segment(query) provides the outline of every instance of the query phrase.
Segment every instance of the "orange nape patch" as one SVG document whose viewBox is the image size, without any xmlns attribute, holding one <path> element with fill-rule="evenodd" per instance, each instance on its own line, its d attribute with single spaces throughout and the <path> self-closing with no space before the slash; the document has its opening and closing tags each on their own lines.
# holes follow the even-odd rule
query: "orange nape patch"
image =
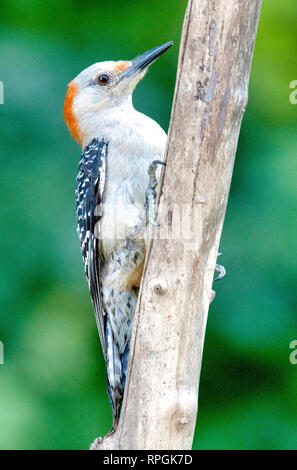
<svg viewBox="0 0 297 470">
<path fill-rule="evenodd" d="M 115 61 L 114 71 L 117 72 L 121 72 L 125 70 L 129 67 L 130 63 L 129 61 L 117 61 L 116 63 Z"/>
<path fill-rule="evenodd" d="M 82 143 L 82 139 L 78 121 L 74 114 L 73 109 L 73 102 L 76 95 L 79 89 L 78 84 L 73 81 L 68 84 L 68 90 L 65 98 L 64 107 L 64 118 L 67 125 L 71 134 L 76 141 L 80 144 Z"/>
</svg>

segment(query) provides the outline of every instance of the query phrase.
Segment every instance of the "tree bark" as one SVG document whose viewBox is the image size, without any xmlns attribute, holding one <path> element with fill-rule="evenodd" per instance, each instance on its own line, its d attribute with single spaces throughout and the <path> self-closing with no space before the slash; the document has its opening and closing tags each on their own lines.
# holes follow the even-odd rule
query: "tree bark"
<svg viewBox="0 0 297 470">
<path fill-rule="evenodd" d="M 249 74 L 261 4 L 261 0 L 189 0 L 183 27 L 175 92 L 166 156 L 167 165 L 160 182 L 161 189 L 158 218 L 162 223 L 149 247 L 135 318 L 130 355 L 129 371 L 119 426 L 115 433 L 103 440 L 97 438 L 91 449 L 191 449 L 197 416 L 198 388 L 208 310 L 212 294 L 211 288 L 232 174 L 235 155 L 242 117 L 247 103 Z M 191 227 L 186 227 L 186 220 L 191 220 Z"/>
</svg>

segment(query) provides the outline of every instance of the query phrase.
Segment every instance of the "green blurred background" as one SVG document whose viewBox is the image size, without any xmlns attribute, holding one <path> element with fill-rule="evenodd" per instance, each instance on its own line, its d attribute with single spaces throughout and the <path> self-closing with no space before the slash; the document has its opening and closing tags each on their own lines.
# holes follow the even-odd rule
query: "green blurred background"
<svg viewBox="0 0 297 470">
<path fill-rule="evenodd" d="M 69 135 L 63 121 L 63 102 L 67 83 L 84 68 L 94 62 L 109 59 L 128 59 L 160 43 L 173 39 L 176 45 L 156 63 L 135 93 L 135 107 L 156 119 L 167 130 L 174 85 L 179 42 L 186 0 L 152 0 L 148 2 L 115 0 L 111 2 L 67 0 L 43 2 L 32 0 L 2 0 L 0 20 L 0 79 L 5 85 L 5 104 L 0 106 L 2 167 L 0 188 L 2 208 L 0 289 L 1 295 L 0 338 L 5 344 L 5 364 L 0 366 L 0 449 L 86 449 L 93 439 L 109 431 L 111 415 L 105 387 L 105 373 L 91 304 L 82 266 L 76 230 L 74 203 L 75 180 L 80 150 Z M 217 295 L 210 309 L 201 379 L 198 422 L 194 443 L 194 449 L 297 449 L 297 367 L 289 363 L 289 343 L 297 337 L 296 298 L 296 107 L 289 102 L 290 82 L 296 80 L 297 4 L 295 0 L 264 0 L 251 75 L 249 102 L 243 122 L 228 207 L 221 244 L 222 260 L 228 271 L 226 278 L 215 286 Z"/>
</svg>

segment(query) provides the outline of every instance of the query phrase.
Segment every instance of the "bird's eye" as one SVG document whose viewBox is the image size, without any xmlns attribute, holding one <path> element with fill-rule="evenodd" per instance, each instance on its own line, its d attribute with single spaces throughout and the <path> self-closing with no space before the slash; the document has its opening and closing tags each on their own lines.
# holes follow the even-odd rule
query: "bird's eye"
<svg viewBox="0 0 297 470">
<path fill-rule="evenodd" d="M 110 81 L 110 76 L 106 74 L 102 74 L 98 76 L 98 83 L 101 85 L 107 85 Z"/>
</svg>

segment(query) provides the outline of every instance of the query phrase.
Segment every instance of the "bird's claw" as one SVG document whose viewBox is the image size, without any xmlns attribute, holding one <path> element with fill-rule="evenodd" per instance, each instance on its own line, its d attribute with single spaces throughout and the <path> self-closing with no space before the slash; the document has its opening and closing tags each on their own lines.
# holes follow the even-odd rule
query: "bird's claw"
<svg viewBox="0 0 297 470">
<path fill-rule="evenodd" d="M 159 160 L 154 160 L 149 166 L 148 171 L 149 179 L 149 183 L 148 187 L 146 191 L 146 200 L 145 205 L 147 212 L 147 218 L 150 224 L 156 226 L 160 226 L 160 223 L 155 220 L 155 209 L 156 193 L 155 189 L 157 186 L 158 182 L 156 177 L 156 173 L 157 165 L 160 164 L 165 166 L 166 164 Z"/>
<path fill-rule="evenodd" d="M 219 273 L 217 277 L 214 280 L 216 281 L 221 279 L 225 276 L 226 272 L 226 270 L 224 266 L 217 264 L 216 265 L 215 270 L 218 274 Z M 218 256 L 222 255 L 222 253 L 218 253 Z"/>
</svg>

